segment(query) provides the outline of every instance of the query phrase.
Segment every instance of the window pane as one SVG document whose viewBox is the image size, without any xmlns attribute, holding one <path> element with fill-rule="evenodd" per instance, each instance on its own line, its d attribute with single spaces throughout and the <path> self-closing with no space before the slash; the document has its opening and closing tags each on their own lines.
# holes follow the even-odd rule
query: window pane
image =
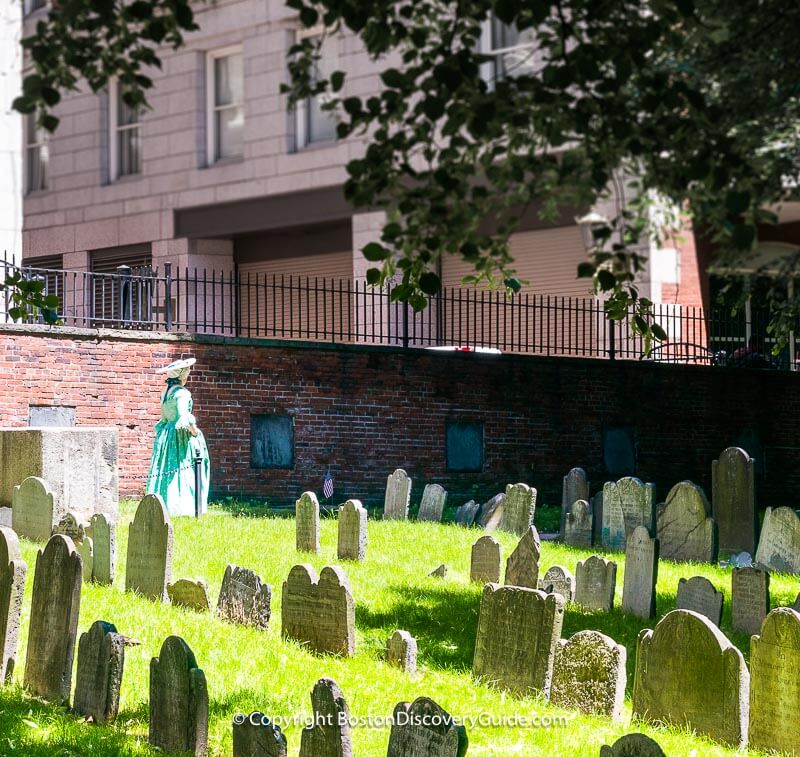
<svg viewBox="0 0 800 757">
<path fill-rule="evenodd" d="M 242 58 L 241 53 L 214 59 L 214 76 L 215 84 L 214 103 L 218 106 L 241 103 L 243 98 L 243 81 Z"/>
<path fill-rule="evenodd" d="M 516 45 L 520 36 L 516 26 L 503 23 L 496 18 L 492 19 L 492 49 L 501 49 L 511 47 Z"/>
<path fill-rule="evenodd" d="M 117 121 L 119 126 L 133 124 L 138 122 L 138 108 L 130 108 L 124 101 L 122 95 L 124 90 L 119 85 L 117 88 Z"/>
<path fill-rule="evenodd" d="M 526 29 L 521 32 L 513 25 L 504 24 L 495 19 L 492 23 L 492 50 L 501 50 L 511 48 L 517 48 L 496 56 L 494 70 L 494 77 L 499 80 L 508 76 L 521 75 L 529 75 L 534 73 L 535 29 Z"/>
<path fill-rule="evenodd" d="M 140 132 L 139 128 L 120 130 L 117 135 L 118 143 L 119 168 L 118 172 L 119 176 L 135 174 L 140 173 L 140 152 L 141 148 L 140 139 Z"/>
<path fill-rule="evenodd" d="M 216 125 L 216 159 L 243 155 L 243 134 L 244 114 L 243 107 L 239 106 L 215 112 Z"/>
<path fill-rule="evenodd" d="M 326 110 L 322 110 L 319 97 L 308 99 L 306 107 L 307 113 L 307 139 L 308 143 L 336 140 L 336 116 L 335 111 Z"/>
<path fill-rule="evenodd" d="M 29 192 L 43 190 L 46 186 L 46 173 L 48 156 L 47 145 L 43 145 L 31 147 L 27 149 L 27 189 Z"/>
</svg>

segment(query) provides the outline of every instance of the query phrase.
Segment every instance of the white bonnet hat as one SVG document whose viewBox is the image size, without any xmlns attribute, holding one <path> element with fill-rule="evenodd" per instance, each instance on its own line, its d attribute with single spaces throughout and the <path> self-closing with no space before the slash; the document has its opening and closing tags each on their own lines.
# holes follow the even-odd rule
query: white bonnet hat
<svg viewBox="0 0 800 757">
<path fill-rule="evenodd" d="M 178 378 L 183 371 L 193 366 L 196 362 L 196 358 L 192 357 L 184 359 L 176 360 L 169 364 L 156 370 L 157 375 L 166 373 L 168 378 Z"/>
</svg>

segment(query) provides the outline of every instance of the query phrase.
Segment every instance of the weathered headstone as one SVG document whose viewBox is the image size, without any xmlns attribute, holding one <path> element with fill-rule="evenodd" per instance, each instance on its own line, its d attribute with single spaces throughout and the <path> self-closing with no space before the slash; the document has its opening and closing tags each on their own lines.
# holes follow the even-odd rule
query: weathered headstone
<svg viewBox="0 0 800 757">
<path fill-rule="evenodd" d="M 480 512 L 477 518 L 477 523 L 488 532 L 492 532 L 498 528 L 503 517 L 505 498 L 505 493 L 498 493 L 480 507 Z"/>
<path fill-rule="evenodd" d="M 412 675 L 416 673 L 417 653 L 417 643 L 415 638 L 409 633 L 403 630 L 395 630 L 388 640 L 386 650 L 386 658 L 387 662 L 400 668 L 405 672 Z"/>
<path fill-rule="evenodd" d="M 689 481 L 684 481 L 677 484 L 670 490 L 665 504 L 659 509 L 657 517 L 657 533 L 660 544 L 660 553 L 662 558 L 680 561 L 716 562 L 718 551 L 717 527 L 713 519 L 709 516 L 710 506 L 701 488 Z"/>
<path fill-rule="evenodd" d="M 218 598 L 217 613 L 230 622 L 247 625 L 266 630 L 269 624 L 271 613 L 271 586 L 262 582 L 261 578 L 252 570 L 229 564 L 226 568 Z"/>
<path fill-rule="evenodd" d="M 64 514 L 53 529 L 53 533 L 61 534 L 70 537 L 75 544 L 84 539 L 86 535 L 86 526 L 81 520 L 79 515 L 71 511 Z"/>
<path fill-rule="evenodd" d="M 592 554 L 586 561 L 578 561 L 576 566 L 575 581 L 575 603 L 588 610 L 610 611 L 613 607 L 616 582 L 617 563 Z"/>
<path fill-rule="evenodd" d="M 446 504 L 447 498 L 447 492 L 443 487 L 438 484 L 427 484 L 424 489 L 418 514 L 418 521 L 427 521 L 440 522 L 442 518 L 442 514 Z"/>
<path fill-rule="evenodd" d="M 603 544 L 614 549 L 624 550 L 626 539 L 638 525 L 644 526 L 652 536 L 655 532 L 655 486 L 651 483 L 645 483 L 634 477 L 624 477 L 615 482 L 606 482 L 603 491 Z"/>
<path fill-rule="evenodd" d="M 300 564 L 292 567 L 282 590 L 282 637 L 297 640 L 316 652 L 351 656 L 355 655 L 355 623 L 354 602 L 347 576 L 339 566 L 325 566 L 318 577 L 312 566 Z"/>
<path fill-rule="evenodd" d="M 467 753 L 468 739 L 464 726 L 455 724 L 451 716 L 434 701 L 426 697 L 418 697 L 413 703 L 401 702 L 395 707 L 387 753 L 387 757 L 462 757 Z"/>
<path fill-rule="evenodd" d="M 800 612 L 800 594 L 799 592 L 792 607 L 795 611 Z"/>
<path fill-rule="evenodd" d="M 447 567 L 445 563 L 441 564 L 428 574 L 428 577 L 443 579 L 447 576 Z"/>
<path fill-rule="evenodd" d="M 576 500 L 568 509 L 564 525 L 564 533 L 563 540 L 566 545 L 578 547 L 591 547 L 593 537 L 593 517 L 591 505 L 585 500 Z"/>
<path fill-rule="evenodd" d="M 575 587 L 575 579 L 569 570 L 562 566 L 556 565 L 549 568 L 540 580 L 539 578 L 538 589 L 548 594 L 557 593 L 562 595 L 567 603 L 574 601 Z"/>
<path fill-rule="evenodd" d="M 19 627 L 27 565 L 22 559 L 17 534 L 9 527 L 0 527 L 0 684 L 10 681 L 15 667 L 19 636 Z"/>
<path fill-rule="evenodd" d="M 535 527 L 530 526 L 518 543 L 506 562 L 505 584 L 537 589 L 538 585 L 539 562 L 541 550 L 539 536 Z"/>
<path fill-rule="evenodd" d="M 367 539 L 367 527 L 368 513 L 359 500 L 348 500 L 339 508 L 338 521 L 338 538 L 337 551 L 338 559 L 343 560 L 363 561 L 366 557 Z"/>
<path fill-rule="evenodd" d="M 168 636 L 163 643 L 158 657 L 151 658 L 150 669 L 149 743 L 168 751 L 190 751 L 195 755 L 207 755 L 208 729 L 208 694 L 205 674 L 198 667 L 193 652 L 182 638 L 175 636 Z"/>
<path fill-rule="evenodd" d="M 593 521 L 593 536 L 592 543 L 595 545 L 602 545 L 603 506 L 603 491 L 602 489 L 594 494 L 589 501 L 592 507 Z"/>
<path fill-rule="evenodd" d="M 12 503 L 12 528 L 19 535 L 32 541 L 41 542 L 47 541 L 59 519 L 59 513 L 56 508 L 53 492 L 43 479 L 31 476 L 13 488 Z"/>
<path fill-rule="evenodd" d="M 479 583 L 499 582 L 500 578 L 502 557 L 502 547 L 496 539 L 488 534 L 479 538 L 472 546 L 470 569 L 470 580 Z"/>
<path fill-rule="evenodd" d="M 167 597 L 166 585 L 171 581 L 173 535 L 172 526 L 165 507 L 159 495 L 155 494 L 148 494 L 141 500 L 129 529 L 126 568 L 126 591 L 135 591 L 148 598 L 165 601 Z"/>
<path fill-rule="evenodd" d="M 473 667 L 473 674 L 486 682 L 521 695 L 539 693 L 549 697 L 555 648 L 561 633 L 564 615 L 564 600 L 562 596 L 520 587 L 488 584 L 484 587 L 481 601 Z"/>
<path fill-rule="evenodd" d="M 619 738 L 612 746 L 604 745 L 601 748 L 600 757 L 666 757 L 665 753 L 658 744 L 654 740 L 642 733 L 630 733 Z"/>
<path fill-rule="evenodd" d="M 800 519 L 791 507 L 781 507 L 775 508 L 767 507 L 763 522 L 755 560 L 774 572 L 795 574 L 800 572 Z"/>
<path fill-rule="evenodd" d="M 737 447 L 729 447 L 723 451 L 718 460 L 712 461 L 712 504 L 713 516 L 719 530 L 719 548 L 725 550 L 754 552 L 756 547 L 757 519 L 754 490 L 754 462 L 745 450 Z"/>
<path fill-rule="evenodd" d="M 338 685 L 332 679 L 322 678 L 314 686 L 311 697 L 315 723 L 302 729 L 299 757 L 352 757 L 353 753 L 349 722 L 350 718 L 348 706 Z"/>
<path fill-rule="evenodd" d="M 706 616 L 687 610 L 674 610 L 663 617 L 653 630 L 645 629 L 639 633 L 637 647 L 632 710 L 635 717 L 689 728 L 736 748 L 747 743 L 749 673 L 742 654 Z"/>
<path fill-rule="evenodd" d="M 612 482 L 606 482 L 603 491 L 602 533 L 601 542 L 604 547 L 616 550 L 624 550 L 626 537 L 625 528 L 624 513 L 620 499 L 616 491 L 616 484 Z"/>
<path fill-rule="evenodd" d="M 398 469 L 388 476 L 385 494 L 385 499 L 383 520 L 397 519 L 407 520 L 408 514 L 412 481 L 403 469 Z"/>
<path fill-rule="evenodd" d="M 565 540 L 565 526 L 567 515 L 571 510 L 574 503 L 578 500 L 589 500 L 589 484 L 585 470 L 579 467 L 576 467 L 571 469 L 563 479 L 560 527 L 560 537 L 562 541 Z"/>
<path fill-rule="evenodd" d="M 95 583 L 110 585 L 114 581 L 116 566 L 116 526 L 105 513 L 96 513 L 91 520 L 91 535 L 93 546 L 93 571 L 92 576 Z"/>
<path fill-rule="evenodd" d="M 616 720 L 621 719 L 626 683 L 626 648 L 598 631 L 584 630 L 575 634 L 568 640 L 560 640 L 556 648 L 550 700 L 553 704 L 564 708 L 607 717 Z"/>
<path fill-rule="evenodd" d="M 720 627 L 724 600 L 722 592 L 718 591 L 708 579 L 700 576 L 696 576 L 689 579 L 680 578 L 676 596 L 676 609 L 691 610 L 705 616 L 718 627 Z"/>
<path fill-rule="evenodd" d="M 306 491 L 296 502 L 296 516 L 295 520 L 296 530 L 296 551 L 318 554 L 320 550 L 320 513 L 318 500 L 314 492 Z"/>
<path fill-rule="evenodd" d="M 171 604 L 201 612 L 209 611 L 210 607 L 207 584 L 201 579 L 192 580 L 188 579 L 179 579 L 173 583 L 168 584 L 167 589 L 169 599 Z"/>
<path fill-rule="evenodd" d="M 234 718 L 233 725 L 233 757 L 287 757 L 287 741 L 279 726 L 275 724 L 261 712 L 254 712 L 241 719 Z"/>
<path fill-rule="evenodd" d="M 118 634 L 116 628 L 113 624 L 98 620 L 93 623 L 88 632 L 83 633 L 79 639 L 76 683 L 73 707 L 75 713 L 91 719 L 96 723 L 112 721 L 116 718 L 119 706 L 119 697 L 124 665 L 124 635 Z"/>
<path fill-rule="evenodd" d="M 476 517 L 481 506 L 474 500 L 469 500 L 469 501 L 457 508 L 454 518 L 454 523 L 463 526 L 472 526 L 475 522 Z"/>
<path fill-rule="evenodd" d="M 75 546 L 82 559 L 82 574 L 84 582 L 91 582 L 94 570 L 94 563 L 93 542 L 91 538 L 87 536 L 81 541 L 76 543 Z"/>
<path fill-rule="evenodd" d="M 505 501 L 503 505 L 503 512 L 499 527 L 501 529 L 522 536 L 533 523 L 534 518 L 537 490 L 523 483 L 512 484 L 507 485 L 505 493 Z"/>
<path fill-rule="evenodd" d="M 652 538 L 645 527 L 637 527 L 627 540 L 622 602 L 622 610 L 645 619 L 656 617 L 656 589 L 659 555 L 659 540 Z"/>
<path fill-rule="evenodd" d="M 72 679 L 72 669 L 81 593 L 82 571 L 81 559 L 69 537 L 55 535 L 49 539 L 44 549 L 38 552 L 36 562 L 25 668 L 24 685 L 31 693 L 58 704 L 68 704 Z"/>
<path fill-rule="evenodd" d="M 732 576 L 731 605 L 732 609 L 732 626 L 735 631 L 749 635 L 759 634 L 764 620 L 770 609 L 770 572 L 753 567 L 745 567 L 733 569 Z"/>
</svg>

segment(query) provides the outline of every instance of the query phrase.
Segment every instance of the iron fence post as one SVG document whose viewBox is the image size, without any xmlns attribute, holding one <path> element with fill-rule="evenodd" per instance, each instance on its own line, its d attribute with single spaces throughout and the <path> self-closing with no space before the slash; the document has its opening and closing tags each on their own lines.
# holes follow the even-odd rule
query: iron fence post
<svg viewBox="0 0 800 757">
<path fill-rule="evenodd" d="M 165 327 L 166 331 L 172 331 L 172 318 L 171 301 L 172 287 L 171 262 L 164 262 L 165 280 Z"/>
<path fill-rule="evenodd" d="M 119 306 L 120 322 L 123 327 L 127 327 L 132 319 L 132 295 L 131 268 L 126 265 L 120 265 L 116 269 L 120 277 L 118 290 L 119 296 Z"/>
<path fill-rule="evenodd" d="M 403 348 L 408 348 L 409 344 L 409 322 L 408 303 L 404 301 L 403 306 Z"/>
<path fill-rule="evenodd" d="M 608 318 L 609 340 L 609 348 L 608 352 L 610 360 L 615 360 L 616 356 L 616 335 L 615 322 L 612 318 Z"/>
</svg>

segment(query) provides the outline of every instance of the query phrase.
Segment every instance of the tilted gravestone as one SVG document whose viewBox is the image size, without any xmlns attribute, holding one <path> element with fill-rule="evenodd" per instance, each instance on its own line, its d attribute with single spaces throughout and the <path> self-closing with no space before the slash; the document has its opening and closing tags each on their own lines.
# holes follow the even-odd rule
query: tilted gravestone
<svg viewBox="0 0 800 757">
<path fill-rule="evenodd" d="M 574 503 L 579 500 L 589 500 L 589 484 L 585 470 L 579 467 L 576 467 L 571 469 L 567 475 L 563 477 L 562 490 L 561 517 L 560 522 L 560 537 L 563 542 L 565 539 L 565 525 L 568 513 L 570 512 Z"/>
<path fill-rule="evenodd" d="M 233 724 L 233 757 L 287 757 L 287 740 L 280 727 L 274 723 L 261 712 L 252 712 L 249 716 L 234 717 Z"/>
<path fill-rule="evenodd" d="M 598 631 L 584 630 L 575 634 L 568 640 L 560 640 L 556 648 L 550 700 L 553 704 L 564 708 L 607 717 L 616 720 L 621 719 L 626 685 L 626 648 Z"/>
<path fill-rule="evenodd" d="M 501 569 L 502 555 L 502 547 L 496 539 L 489 535 L 481 536 L 473 545 L 471 552 L 470 575 L 470 581 L 481 583 L 499 582 Z"/>
<path fill-rule="evenodd" d="M 585 609 L 592 610 L 610 611 L 613 607 L 616 582 L 617 563 L 592 554 L 586 561 L 578 561 L 576 566 L 575 581 L 575 594 L 574 601 Z"/>
<path fill-rule="evenodd" d="M 332 679 L 322 678 L 314 686 L 311 696 L 313 711 L 313 724 L 302 729 L 299 757 L 352 757 L 353 753 L 349 724 L 350 716 L 346 701 L 338 685 Z"/>
<path fill-rule="evenodd" d="M 729 447 L 723 451 L 718 460 L 712 461 L 712 513 L 719 530 L 719 549 L 753 554 L 755 550 L 758 519 L 754 490 L 754 462 L 745 450 L 737 447 Z"/>
<path fill-rule="evenodd" d="M 38 551 L 34 578 L 24 680 L 25 687 L 33 694 L 58 704 L 68 704 L 72 679 L 72 670 L 81 593 L 82 571 L 81 559 L 69 537 L 56 535 L 51 537 L 44 549 Z"/>
<path fill-rule="evenodd" d="M 751 641 L 750 675 L 750 745 L 754 748 L 790 754 L 800 754 L 800 672 L 800 613 L 788 608 L 775 608 L 765 619 L 760 634 L 753 637 Z"/>
<path fill-rule="evenodd" d="M 98 620 L 93 623 L 88 632 L 82 634 L 79 641 L 76 684 L 73 705 L 73 711 L 77 714 L 91 719 L 96 723 L 113 721 L 118 713 L 120 689 L 123 673 L 125 640 L 113 624 Z"/>
<path fill-rule="evenodd" d="M 749 635 L 754 635 L 759 633 L 764 620 L 770 609 L 770 575 L 767 571 L 753 567 L 734 568 L 732 575 L 731 597 L 732 617 L 732 626 L 735 631 Z"/>
<path fill-rule="evenodd" d="M 13 487 L 12 502 L 12 528 L 20 536 L 35 542 L 46 542 L 52 534 L 53 529 L 60 518 L 60 513 L 56 508 L 53 492 L 43 479 L 31 476 L 23 480 L 21 484 Z"/>
<path fill-rule="evenodd" d="M 645 629 L 640 632 L 637 643 L 632 712 L 635 717 L 689 728 L 736 748 L 747 743 L 749 673 L 742 654 L 706 616 L 687 610 L 674 610 L 663 617 L 653 630 Z"/>
<path fill-rule="evenodd" d="M 540 693 L 545 697 L 549 696 L 556 643 L 561 636 L 564 614 L 564 600 L 562 596 L 520 587 L 488 584 L 484 588 L 481 601 L 473 666 L 473 674 L 485 682 L 521 695 Z"/>
<path fill-rule="evenodd" d="M 0 684 L 10 682 L 16 663 L 16 657 L 18 646 L 20 620 L 27 566 L 22 558 L 17 534 L 9 527 L 0 527 Z"/>
<path fill-rule="evenodd" d="M 173 535 L 172 525 L 160 495 L 148 494 L 141 500 L 129 529 L 126 568 L 126 591 L 133 591 L 151 599 L 167 601 L 167 584 L 171 582 Z"/>
<path fill-rule="evenodd" d="M 615 482 L 606 482 L 603 491 L 603 545 L 616 550 L 624 550 L 627 538 L 637 526 L 644 526 L 652 535 L 655 531 L 655 486 L 651 483 L 645 483 L 634 477 L 624 477 Z"/>
<path fill-rule="evenodd" d="M 666 757 L 665 753 L 658 744 L 654 740 L 642 733 L 630 733 L 619 738 L 612 746 L 604 745 L 601 748 L 600 757 Z"/>
<path fill-rule="evenodd" d="M 691 610 L 705 616 L 718 627 L 720 627 L 724 600 L 723 594 L 715 588 L 707 578 L 696 576 L 688 579 L 683 578 L 679 579 L 676 597 L 676 609 Z"/>
<path fill-rule="evenodd" d="M 454 523 L 463 526 L 472 526 L 474 523 L 480 509 L 480 505 L 474 500 L 470 500 L 457 508 L 454 518 Z"/>
<path fill-rule="evenodd" d="M 412 482 L 411 480 L 403 469 L 398 469 L 388 476 L 385 494 L 384 512 L 383 516 L 383 520 L 398 519 L 406 520 L 408 515 Z"/>
<path fill-rule="evenodd" d="M 105 513 L 98 513 L 92 516 L 90 529 L 93 547 L 93 565 L 92 580 L 96 583 L 107 585 L 111 585 L 114 581 L 116 566 L 116 526 Z"/>
<path fill-rule="evenodd" d="M 549 568 L 545 573 L 543 577 L 539 580 L 538 589 L 548 594 L 557 593 L 563 596 L 566 602 L 571 602 L 574 600 L 575 588 L 575 579 L 569 570 L 562 566 L 557 565 Z"/>
<path fill-rule="evenodd" d="M 767 507 L 763 522 L 755 560 L 774 572 L 795 574 L 800 573 L 800 519 L 792 508 L 786 507 L 771 508 Z"/>
<path fill-rule="evenodd" d="M 438 484 L 427 484 L 424 489 L 418 514 L 418 521 L 427 521 L 440 522 L 447 500 L 447 492 L 443 487 Z"/>
<path fill-rule="evenodd" d="M 645 527 L 637 527 L 627 541 L 623 586 L 622 607 L 624 611 L 645 619 L 654 618 L 656 614 L 656 589 L 659 555 L 659 540 L 652 538 Z"/>
<path fill-rule="evenodd" d="M 657 534 L 660 544 L 660 554 L 662 558 L 680 561 L 715 562 L 718 554 L 717 528 L 713 519 L 709 516 L 710 506 L 701 488 L 689 481 L 684 481 L 675 485 L 669 492 L 666 502 L 657 515 Z"/>
<path fill-rule="evenodd" d="M 387 757 L 462 757 L 467 753 L 468 741 L 466 730 L 463 726 L 455 724 L 451 716 L 433 700 L 426 697 L 418 697 L 413 703 L 401 702 L 395 707 L 387 752 Z"/>
<path fill-rule="evenodd" d="M 591 506 L 587 500 L 576 500 L 569 508 L 565 518 L 563 540 L 566 545 L 578 547 L 591 547 L 593 539 L 593 515 Z"/>
<path fill-rule="evenodd" d="M 295 520 L 296 530 L 296 551 L 319 554 L 320 548 L 320 513 L 318 500 L 314 492 L 306 491 L 296 502 L 296 516 Z"/>
<path fill-rule="evenodd" d="M 90 535 L 87 535 L 87 524 L 83 523 L 79 515 L 73 512 L 67 512 L 61 518 L 53 530 L 53 534 L 61 534 L 70 537 L 76 549 L 81 556 L 83 568 L 83 582 L 91 582 L 94 568 L 93 542 Z"/>
<path fill-rule="evenodd" d="M 282 622 L 282 637 L 299 641 L 315 652 L 351 656 L 355 655 L 355 631 L 354 602 L 347 576 L 340 567 L 325 566 L 318 577 L 312 565 L 294 565 L 283 585 L 281 610 Z"/>
<path fill-rule="evenodd" d="M 184 640 L 177 636 L 168 636 L 163 643 L 158 657 L 151 658 L 150 669 L 149 743 L 168 751 L 190 751 L 196 755 L 207 755 L 208 729 L 208 695 L 206 679 L 202 670 L 198 668 L 194 654 Z"/>
<path fill-rule="evenodd" d="M 523 483 L 512 484 L 507 485 L 505 493 L 505 500 L 503 504 L 503 511 L 499 527 L 500 529 L 522 536 L 533 523 L 534 518 L 537 490 Z"/>
<path fill-rule="evenodd" d="M 271 586 L 262 582 L 261 578 L 252 570 L 229 564 L 226 568 L 218 600 L 217 613 L 226 620 L 234 623 L 253 626 L 264 630 L 268 629 L 271 613 Z"/>
<path fill-rule="evenodd" d="M 401 669 L 405 672 L 412 675 L 416 674 L 417 654 L 417 641 L 411 634 L 403 630 L 395 630 L 388 640 L 386 648 L 386 660 L 391 664 Z"/>
<path fill-rule="evenodd" d="M 498 493 L 480 507 L 480 512 L 477 518 L 477 523 L 488 532 L 492 532 L 498 528 L 501 522 L 504 513 L 505 493 Z"/>
<path fill-rule="evenodd" d="M 192 580 L 188 579 L 180 579 L 175 582 L 168 584 L 167 589 L 170 602 L 172 605 L 179 606 L 201 612 L 209 611 L 210 607 L 207 584 L 201 579 Z"/>
<path fill-rule="evenodd" d="M 538 533 L 534 526 L 530 526 L 506 561 L 505 584 L 530 588 L 534 589 L 538 587 L 538 574 L 541 549 Z"/>
<path fill-rule="evenodd" d="M 367 526 L 368 516 L 367 511 L 358 500 L 348 500 L 339 508 L 338 521 L 338 536 L 337 553 L 338 559 L 343 560 L 363 561 L 366 557 L 367 539 Z"/>
</svg>

